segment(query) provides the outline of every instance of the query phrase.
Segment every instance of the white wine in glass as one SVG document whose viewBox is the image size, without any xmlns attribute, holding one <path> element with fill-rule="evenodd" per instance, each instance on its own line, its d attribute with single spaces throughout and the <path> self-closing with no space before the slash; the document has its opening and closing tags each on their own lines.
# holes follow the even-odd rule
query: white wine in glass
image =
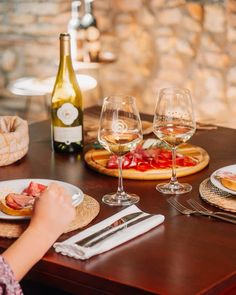
<svg viewBox="0 0 236 295">
<path fill-rule="evenodd" d="M 176 149 L 180 144 L 184 143 L 190 139 L 195 132 L 196 128 L 196 125 L 191 96 L 190 91 L 184 88 L 164 88 L 160 90 L 156 105 L 154 116 L 153 127 L 154 132 L 157 137 L 164 142 L 169 145 L 172 151 L 172 174 L 171 179 L 169 183 L 161 183 L 156 186 L 157 190 L 165 194 L 182 194 L 191 191 L 192 187 L 190 184 L 184 183 L 179 183 L 177 179 L 176 172 Z"/>
<path fill-rule="evenodd" d="M 126 206 L 139 202 L 139 196 L 133 194 L 129 194 L 124 191 L 123 185 L 122 170 L 123 156 L 130 151 L 134 149 L 139 144 L 142 139 L 142 127 L 139 114 L 134 97 L 122 95 L 117 95 L 115 96 L 111 96 L 104 99 L 103 105 L 101 113 L 98 134 L 98 139 L 100 143 L 105 149 L 118 156 L 118 166 L 119 176 L 117 192 L 106 194 L 102 199 L 104 203 L 113 206 Z"/>
</svg>

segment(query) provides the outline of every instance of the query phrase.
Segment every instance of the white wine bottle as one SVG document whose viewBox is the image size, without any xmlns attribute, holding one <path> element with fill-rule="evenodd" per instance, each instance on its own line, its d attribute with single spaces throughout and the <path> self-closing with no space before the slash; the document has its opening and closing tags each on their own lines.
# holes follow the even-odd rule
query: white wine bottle
<svg viewBox="0 0 236 295">
<path fill-rule="evenodd" d="M 52 94 L 51 111 L 52 137 L 52 147 L 55 152 L 68 153 L 72 153 L 81 152 L 83 147 L 83 121 L 82 100 L 82 96 L 72 64 L 70 50 L 70 36 L 68 33 L 60 34 L 60 63 L 54 87 Z"/>
</svg>

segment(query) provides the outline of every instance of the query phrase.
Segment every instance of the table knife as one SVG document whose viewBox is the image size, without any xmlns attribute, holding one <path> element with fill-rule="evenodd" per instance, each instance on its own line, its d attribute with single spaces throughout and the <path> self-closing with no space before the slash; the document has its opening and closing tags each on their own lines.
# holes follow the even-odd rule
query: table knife
<svg viewBox="0 0 236 295">
<path fill-rule="evenodd" d="M 122 217 L 115 221 L 111 224 L 100 230 L 76 242 L 76 244 L 80 246 L 84 246 L 84 245 L 98 237 L 102 234 L 116 227 L 126 223 L 131 220 L 143 214 L 143 212 L 135 212 Z"/>
<path fill-rule="evenodd" d="M 130 227 L 139 223 L 142 221 L 143 221 L 154 216 L 153 214 L 148 214 L 133 221 L 129 223 L 124 223 L 124 225 L 120 227 L 113 231 L 109 232 L 106 234 L 95 240 L 89 242 L 83 245 L 85 247 L 91 247 L 98 243 L 102 242 L 104 240 L 113 235 L 119 231 L 120 231 L 126 228 Z"/>
</svg>

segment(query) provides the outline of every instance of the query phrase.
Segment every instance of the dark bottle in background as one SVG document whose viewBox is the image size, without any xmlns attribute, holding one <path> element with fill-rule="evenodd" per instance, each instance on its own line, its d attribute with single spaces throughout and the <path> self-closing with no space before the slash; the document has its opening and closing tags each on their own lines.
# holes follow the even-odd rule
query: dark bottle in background
<svg viewBox="0 0 236 295">
<path fill-rule="evenodd" d="M 71 37 L 71 54 L 72 60 L 79 61 L 83 61 L 84 59 L 84 49 L 85 35 L 85 31 L 82 26 L 81 21 L 81 14 L 82 8 L 81 1 L 72 1 L 71 6 L 71 18 L 68 25 L 68 31 Z"/>
<path fill-rule="evenodd" d="M 52 95 L 51 108 L 51 119 L 52 141 L 53 150 L 57 152 L 70 153 L 81 152 L 83 147 L 83 121 L 82 98 L 81 90 L 80 90 L 72 64 L 70 49 L 70 36 L 67 32 L 63 34 L 60 34 L 60 63 Z"/>
<path fill-rule="evenodd" d="M 97 27 L 97 22 L 93 12 L 93 0 L 84 0 L 84 14 L 81 20 L 81 25 L 82 27 L 85 31 L 85 37 L 86 41 L 85 46 L 85 52 L 84 61 L 91 62 L 98 62 L 99 60 L 100 44 L 100 32 Z"/>
</svg>

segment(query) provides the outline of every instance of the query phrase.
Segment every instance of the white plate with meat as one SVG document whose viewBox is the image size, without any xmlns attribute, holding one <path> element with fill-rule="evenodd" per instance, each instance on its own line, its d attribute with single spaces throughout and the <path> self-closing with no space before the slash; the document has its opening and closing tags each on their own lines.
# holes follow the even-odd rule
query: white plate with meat
<svg viewBox="0 0 236 295">
<path fill-rule="evenodd" d="M 81 189 L 71 184 L 65 182 L 49 179 L 15 179 L 17 180 L 0 181 L 0 219 L 12 220 L 16 220 L 29 219 L 31 216 L 32 209 L 35 197 L 39 196 L 47 187 L 51 182 L 56 182 L 62 186 L 71 194 L 72 198 L 72 205 L 77 206 L 83 201 L 84 195 Z"/>
<path fill-rule="evenodd" d="M 236 165 L 232 165 L 224 167 L 223 167 L 217 170 L 211 175 L 210 179 L 213 185 L 222 190 L 233 195 L 236 195 Z"/>
</svg>

